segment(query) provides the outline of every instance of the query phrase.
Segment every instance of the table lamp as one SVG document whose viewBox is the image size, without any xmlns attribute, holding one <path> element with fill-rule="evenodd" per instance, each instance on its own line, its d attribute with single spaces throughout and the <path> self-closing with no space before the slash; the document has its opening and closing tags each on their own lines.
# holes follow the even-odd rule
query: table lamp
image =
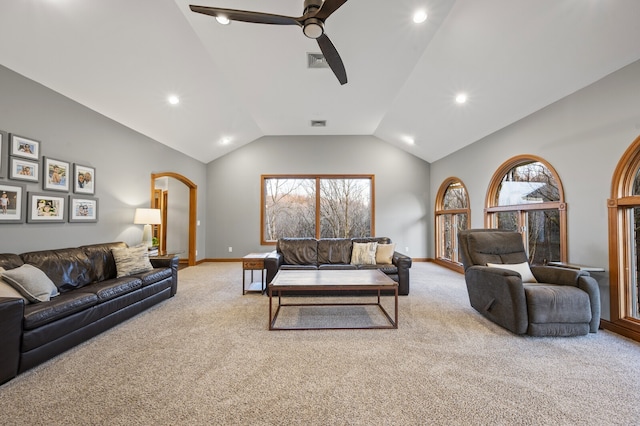
<svg viewBox="0 0 640 426">
<path fill-rule="evenodd" d="M 135 212 L 134 220 L 134 224 L 142 224 L 144 225 L 142 241 L 148 247 L 152 247 L 152 229 L 150 225 L 161 224 L 161 214 L 160 209 L 141 208 L 137 208 Z"/>
</svg>

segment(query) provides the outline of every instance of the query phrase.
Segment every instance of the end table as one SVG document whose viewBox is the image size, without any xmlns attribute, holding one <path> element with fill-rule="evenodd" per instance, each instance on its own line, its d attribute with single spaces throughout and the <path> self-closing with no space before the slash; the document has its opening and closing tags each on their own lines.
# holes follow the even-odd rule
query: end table
<svg viewBox="0 0 640 426">
<path fill-rule="evenodd" d="M 251 253 L 243 257 L 242 261 L 243 265 L 243 296 L 249 291 L 252 292 L 259 292 L 263 293 L 266 291 L 266 287 L 264 271 L 265 269 L 264 260 L 270 253 Z M 261 281 L 253 281 L 253 274 L 255 270 L 261 270 Z M 245 287 L 245 279 L 246 271 L 251 271 L 251 281 L 247 287 Z"/>
</svg>

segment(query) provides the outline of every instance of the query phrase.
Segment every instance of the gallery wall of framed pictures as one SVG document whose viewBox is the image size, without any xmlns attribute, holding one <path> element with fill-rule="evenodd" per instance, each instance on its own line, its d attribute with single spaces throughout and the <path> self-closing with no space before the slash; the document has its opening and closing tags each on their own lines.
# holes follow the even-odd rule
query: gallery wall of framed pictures
<svg viewBox="0 0 640 426">
<path fill-rule="evenodd" d="M 86 164 L 74 163 L 67 160 L 41 155 L 42 143 L 38 140 L 0 130 L 0 224 L 33 223 L 90 223 L 98 221 L 98 200 L 95 196 L 96 186 L 96 169 Z M 42 184 L 42 191 L 27 191 L 27 184 Z"/>
</svg>

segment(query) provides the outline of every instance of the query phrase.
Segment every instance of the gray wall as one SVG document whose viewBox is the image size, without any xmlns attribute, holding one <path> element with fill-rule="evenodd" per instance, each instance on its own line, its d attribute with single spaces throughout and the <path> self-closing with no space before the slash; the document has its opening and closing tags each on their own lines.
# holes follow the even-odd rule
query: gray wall
<svg viewBox="0 0 640 426">
<path fill-rule="evenodd" d="M 208 258 L 237 258 L 251 252 L 272 250 L 274 246 L 260 246 L 260 178 L 262 174 L 375 174 L 375 232 L 377 236 L 389 236 L 397 245 L 397 251 L 405 252 L 414 257 L 427 257 L 427 228 L 431 215 L 429 211 L 429 164 L 422 160 L 372 136 L 271 136 L 262 138 L 208 164 L 207 193 L 209 221 L 206 245 Z M 228 247 L 233 247 L 233 252 L 228 252 Z"/>
<path fill-rule="evenodd" d="M 142 225 L 132 225 L 135 207 L 148 207 L 150 200 L 150 173 L 171 171 L 184 175 L 198 185 L 199 215 L 203 225 L 198 228 L 199 259 L 205 256 L 205 235 L 206 223 L 205 208 L 206 166 L 200 162 L 162 145 L 4 67 L 0 67 L 0 129 L 41 141 L 41 155 L 69 162 L 96 167 L 96 196 L 99 200 L 99 222 L 90 224 L 65 223 L 61 224 L 0 224 L 0 252 L 21 252 L 44 249 L 67 247 L 107 241 L 124 241 L 130 244 L 138 243 L 142 236 Z M 42 191 L 42 178 L 39 184 L 28 184 L 27 191 Z M 0 182 L 18 182 L 0 178 Z"/>
<path fill-rule="evenodd" d="M 613 173 L 623 153 L 640 134 L 640 60 L 522 120 L 495 133 L 431 165 L 431 199 L 430 212 L 434 212 L 435 194 L 442 182 L 449 176 L 456 176 L 464 182 L 469 192 L 471 211 L 471 226 L 482 228 L 484 224 L 483 210 L 486 193 L 492 175 L 499 166 L 511 157 L 522 154 L 532 154 L 542 157 L 556 169 L 564 187 L 568 210 L 568 253 L 570 262 L 602 267 L 608 270 L 608 244 L 607 199 L 611 197 L 611 186 Z M 608 319 L 608 287 L 604 287 L 603 309 L 607 313 L 603 317 Z M 434 256 L 434 238 L 429 238 L 429 255 Z M 433 235 L 433 223 L 429 221 L 429 234 Z"/>
</svg>

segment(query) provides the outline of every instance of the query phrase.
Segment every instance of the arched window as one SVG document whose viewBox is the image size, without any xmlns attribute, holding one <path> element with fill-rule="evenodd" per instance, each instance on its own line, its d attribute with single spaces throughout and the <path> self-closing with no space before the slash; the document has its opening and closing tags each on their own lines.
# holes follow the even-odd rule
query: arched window
<svg viewBox="0 0 640 426">
<path fill-rule="evenodd" d="M 436 225 L 436 258 L 439 263 L 457 270 L 461 270 L 458 252 L 458 231 L 467 229 L 470 218 L 469 202 L 466 188 L 460 180 L 452 177 L 445 180 L 439 190 L 436 199 L 436 209 L 435 213 Z"/>
<path fill-rule="evenodd" d="M 613 330 L 636 340 L 640 340 L 640 296 L 639 291 L 640 275 L 640 137 L 638 137 L 623 155 L 614 172 L 611 197 L 608 201 L 609 233 L 609 262 L 611 307 L 610 318 Z"/>
<path fill-rule="evenodd" d="M 544 264 L 551 261 L 567 262 L 566 206 L 562 186 L 557 173 L 546 161 L 536 156 L 528 155 L 514 157 L 503 164 L 495 173 L 491 181 L 486 198 L 485 227 L 517 231 L 522 233 L 531 264 Z"/>
</svg>

